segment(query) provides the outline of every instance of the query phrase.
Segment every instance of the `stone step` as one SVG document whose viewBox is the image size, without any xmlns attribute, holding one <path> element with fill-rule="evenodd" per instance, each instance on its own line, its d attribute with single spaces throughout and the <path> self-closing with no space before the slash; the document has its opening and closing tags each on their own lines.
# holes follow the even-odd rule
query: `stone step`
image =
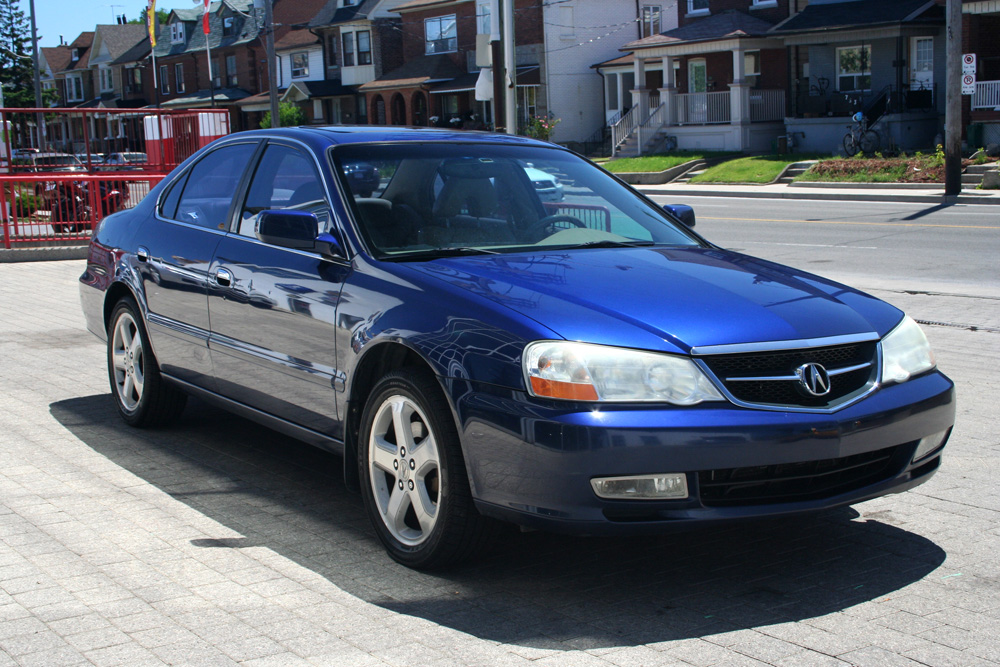
<svg viewBox="0 0 1000 667">
<path fill-rule="evenodd" d="M 981 183 L 983 179 L 983 174 L 974 174 L 966 173 L 962 175 L 961 184 L 968 184 L 977 185 Z"/>
<path fill-rule="evenodd" d="M 987 163 L 979 165 L 969 165 L 966 169 L 966 174 L 983 174 L 992 169 L 997 168 L 997 163 Z"/>
</svg>

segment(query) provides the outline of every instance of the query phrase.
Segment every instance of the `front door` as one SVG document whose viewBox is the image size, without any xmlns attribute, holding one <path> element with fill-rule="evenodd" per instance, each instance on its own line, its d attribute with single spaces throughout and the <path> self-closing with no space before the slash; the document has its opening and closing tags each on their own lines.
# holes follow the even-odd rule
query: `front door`
<svg viewBox="0 0 1000 667">
<path fill-rule="evenodd" d="M 693 59 L 688 61 L 688 93 L 703 93 L 707 92 L 707 68 L 705 59 Z"/>
<path fill-rule="evenodd" d="M 913 37 L 911 43 L 910 74 L 910 90 L 929 90 L 933 88 L 934 80 L 933 70 L 934 52 L 933 37 Z"/>
</svg>

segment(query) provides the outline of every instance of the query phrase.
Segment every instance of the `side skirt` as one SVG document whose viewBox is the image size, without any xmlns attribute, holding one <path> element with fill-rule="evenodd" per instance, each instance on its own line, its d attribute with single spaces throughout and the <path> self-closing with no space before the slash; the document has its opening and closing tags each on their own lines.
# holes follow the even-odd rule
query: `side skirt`
<svg viewBox="0 0 1000 667">
<path fill-rule="evenodd" d="M 337 455 L 343 456 L 345 447 L 343 442 L 312 430 L 301 427 L 288 421 L 227 398 L 163 373 L 163 377 L 182 390 L 206 402 L 263 425 L 271 429 Z"/>
</svg>

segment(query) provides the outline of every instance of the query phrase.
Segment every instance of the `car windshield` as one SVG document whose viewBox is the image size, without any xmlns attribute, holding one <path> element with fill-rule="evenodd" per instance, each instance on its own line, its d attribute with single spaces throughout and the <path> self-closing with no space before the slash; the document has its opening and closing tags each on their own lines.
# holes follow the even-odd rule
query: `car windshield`
<svg viewBox="0 0 1000 667">
<path fill-rule="evenodd" d="M 700 241 L 666 214 L 601 170 L 568 151 L 525 145 L 414 143 L 337 146 L 333 152 L 333 162 L 346 191 L 352 194 L 353 211 L 360 230 L 376 258 L 388 260 L 417 260 L 465 254 L 521 252 L 541 249 L 634 246 L 700 246 Z M 361 182 L 349 174 L 360 162 L 373 167 L 378 172 L 378 183 Z"/>
<path fill-rule="evenodd" d="M 42 156 L 35 158 L 35 163 L 40 166 L 81 166 L 82 163 L 74 156 L 70 155 L 56 155 L 54 156 Z"/>
</svg>

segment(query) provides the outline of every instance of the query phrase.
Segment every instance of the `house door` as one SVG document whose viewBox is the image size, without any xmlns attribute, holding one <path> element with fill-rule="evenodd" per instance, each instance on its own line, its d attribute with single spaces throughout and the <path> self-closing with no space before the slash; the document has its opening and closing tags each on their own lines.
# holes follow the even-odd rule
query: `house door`
<svg viewBox="0 0 1000 667">
<path fill-rule="evenodd" d="M 933 68 L 934 52 L 933 37 L 913 37 L 911 43 L 910 74 L 910 90 L 928 90 L 933 88 L 934 81 Z"/>
<path fill-rule="evenodd" d="M 703 93 L 707 92 L 707 72 L 706 61 L 703 59 L 693 59 L 688 61 L 688 93 Z"/>
</svg>

